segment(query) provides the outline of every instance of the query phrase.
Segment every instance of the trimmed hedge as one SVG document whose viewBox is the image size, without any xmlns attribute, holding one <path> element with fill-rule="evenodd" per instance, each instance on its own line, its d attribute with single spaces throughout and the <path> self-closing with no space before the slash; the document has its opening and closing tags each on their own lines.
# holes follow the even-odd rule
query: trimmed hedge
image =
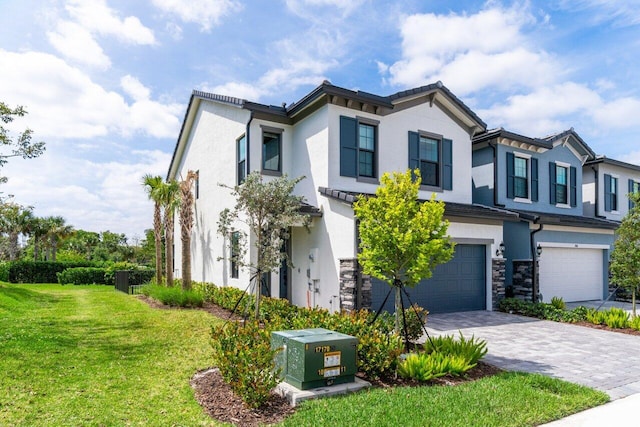
<svg viewBox="0 0 640 427">
<path fill-rule="evenodd" d="M 61 284 L 86 285 L 91 284 L 106 284 L 105 277 L 106 269 L 93 267 L 79 267 L 75 268 L 69 268 L 61 272 L 57 273 L 58 282 Z"/>
<path fill-rule="evenodd" d="M 12 283 L 58 283 L 57 274 L 69 268 L 84 267 L 91 267 L 96 264 L 89 262 L 59 262 L 37 261 L 14 261 L 8 263 L 8 281 Z"/>
</svg>

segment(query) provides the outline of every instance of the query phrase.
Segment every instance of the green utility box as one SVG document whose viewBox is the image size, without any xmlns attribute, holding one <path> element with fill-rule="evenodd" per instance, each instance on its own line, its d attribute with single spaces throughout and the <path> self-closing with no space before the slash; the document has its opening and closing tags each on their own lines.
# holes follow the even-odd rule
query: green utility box
<svg viewBox="0 0 640 427">
<path fill-rule="evenodd" d="M 312 329 L 281 331 L 272 332 L 271 345 L 272 349 L 281 348 L 283 350 L 277 353 L 275 362 L 277 367 L 281 368 L 281 378 L 286 382 L 301 390 L 316 388 L 336 384 L 355 382 L 356 364 L 356 354 L 358 341 L 355 337 L 321 328 Z"/>
</svg>

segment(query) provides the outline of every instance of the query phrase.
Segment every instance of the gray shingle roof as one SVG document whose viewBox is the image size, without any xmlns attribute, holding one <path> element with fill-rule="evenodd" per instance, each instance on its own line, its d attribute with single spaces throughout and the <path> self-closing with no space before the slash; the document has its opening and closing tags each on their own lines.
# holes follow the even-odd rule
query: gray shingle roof
<svg viewBox="0 0 640 427">
<path fill-rule="evenodd" d="M 590 165 L 602 163 L 621 167 L 638 171 L 640 171 L 640 166 L 635 164 L 628 163 L 605 157 L 607 156 L 599 156 L 592 160 L 586 162 L 585 165 Z"/>
<path fill-rule="evenodd" d="M 480 218 L 517 221 L 519 218 L 517 214 L 507 210 L 476 204 L 465 204 L 450 202 L 445 202 L 445 216 L 463 217 Z M 371 197 L 375 195 L 369 193 L 361 193 L 338 190 L 319 186 L 318 191 L 323 195 L 352 205 L 359 197 Z M 428 201 L 422 199 L 419 201 Z"/>
<path fill-rule="evenodd" d="M 619 227 L 620 222 L 607 219 L 574 215 L 569 215 L 549 213 L 534 212 L 530 211 L 510 209 L 512 211 L 518 214 L 522 220 L 535 221 L 538 223 L 552 225 L 562 225 L 589 228 L 598 228 L 615 230 Z"/>
</svg>

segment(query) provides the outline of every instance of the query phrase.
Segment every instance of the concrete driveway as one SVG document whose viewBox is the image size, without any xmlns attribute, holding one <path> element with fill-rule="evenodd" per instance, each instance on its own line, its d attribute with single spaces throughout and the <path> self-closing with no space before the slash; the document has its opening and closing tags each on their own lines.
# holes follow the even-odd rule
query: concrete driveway
<svg viewBox="0 0 640 427">
<path fill-rule="evenodd" d="M 429 333 L 435 336 L 449 334 L 457 335 L 460 330 L 467 339 L 473 336 L 486 340 L 489 352 L 484 360 L 488 363 L 507 370 L 539 373 L 592 387 L 607 392 L 613 400 L 640 392 L 640 337 L 556 322 L 546 321 L 498 312 L 477 311 L 471 312 L 428 315 L 427 327 Z"/>
</svg>

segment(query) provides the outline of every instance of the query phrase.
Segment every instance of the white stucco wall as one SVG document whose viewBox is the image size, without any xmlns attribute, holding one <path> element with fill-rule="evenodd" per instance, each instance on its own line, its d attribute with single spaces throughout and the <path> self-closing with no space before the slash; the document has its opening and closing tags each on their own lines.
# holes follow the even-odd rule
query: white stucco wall
<svg viewBox="0 0 640 427">
<path fill-rule="evenodd" d="M 408 132 L 421 130 L 441 135 L 453 141 L 452 151 L 453 159 L 453 190 L 438 192 L 436 197 L 440 200 L 462 203 L 472 203 L 471 146 L 470 135 L 435 104 L 431 107 L 427 102 L 386 116 L 379 116 L 334 105 L 329 106 L 329 187 L 343 190 L 374 193 L 377 185 L 360 182 L 354 178 L 340 176 L 339 166 L 340 154 L 340 115 L 354 117 L 358 116 L 380 121 L 378 128 L 379 150 L 378 154 L 379 178 L 383 173 L 395 171 L 404 172 L 408 167 Z M 432 191 L 421 191 L 420 198 L 431 198 Z"/>
<path fill-rule="evenodd" d="M 617 221 L 621 221 L 628 212 L 629 201 L 627 196 L 628 192 L 628 179 L 640 182 L 640 171 L 606 163 L 597 163 L 598 177 L 598 215 Z M 605 211 L 604 192 L 604 175 L 606 174 L 618 178 L 618 209 L 614 212 L 609 212 Z"/>
</svg>

